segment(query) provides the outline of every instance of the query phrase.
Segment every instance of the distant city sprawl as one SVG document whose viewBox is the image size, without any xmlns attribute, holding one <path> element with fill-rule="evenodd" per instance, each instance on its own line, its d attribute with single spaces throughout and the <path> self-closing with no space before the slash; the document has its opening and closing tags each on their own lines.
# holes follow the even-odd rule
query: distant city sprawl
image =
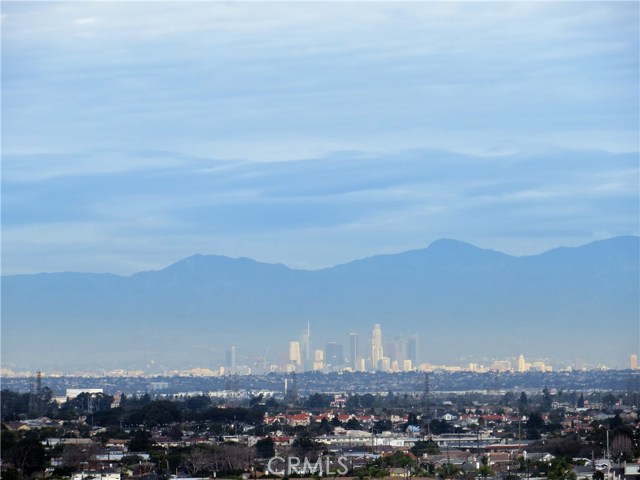
<svg viewBox="0 0 640 480">
<path fill-rule="evenodd" d="M 1 401 L 3 478 L 50 478 L 136 480 L 284 477 L 415 478 L 455 478 L 459 480 L 536 478 L 550 480 L 634 479 L 640 464 L 639 371 L 592 370 L 568 372 L 399 372 L 273 373 L 262 376 L 184 377 L 48 377 L 39 372 L 32 378 L 4 378 Z"/>
</svg>

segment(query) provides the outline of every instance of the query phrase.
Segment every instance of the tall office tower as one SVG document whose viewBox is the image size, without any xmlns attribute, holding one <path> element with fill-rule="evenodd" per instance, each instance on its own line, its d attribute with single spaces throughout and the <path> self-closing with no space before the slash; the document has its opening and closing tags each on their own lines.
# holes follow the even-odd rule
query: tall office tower
<svg viewBox="0 0 640 480">
<path fill-rule="evenodd" d="M 512 370 L 511 363 L 509 360 L 495 360 L 492 365 L 491 370 L 499 372 L 503 372 L 510 371 Z"/>
<path fill-rule="evenodd" d="M 321 362 L 325 361 L 324 360 L 324 354 L 323 350 L 319 350 L 319 349 L 314 351 L 314 361 Z"/>
<path fill-rule="evenodd" d="M 364 357 L 360 357 L 358 361 L 358 365 L 357 366 L 359 371 L 363 372 L 366 371 L 366 360 Z"/>
<path fill-rule="evenodd" d="M 333 368 L 340 367 L 344 365 L 344 361 L 343 346 L 335 342 L 327 342 L 325 349 L 325 365 Z"/>
<path fill-rule="evenodd" d="M 403 337 L 397 337 L 395 347 L 395 360 L 397 360 L 398 364 L 402 366 L 405 360 L 409 359 L 408 352 L 408 347 L 409 343 L 407 338 Z"/>
<path fill-rule="evenodd" d="M 231 346 L 231 348 L 225 351 L 225 367 L 231 370 L 235 370 L 237 365 L 236 352 L 236 346 Z"/>
<path fill-rule="evenodd" d="M 380 324 L 375 324 L 373 329 L 372 336 L 372 352 L 371 357 L 372 363 L 372 367 L 374 370 L 378 368 L 378 362 L 383 358 L 382 335 Z"/>
<path fill-rule="evenodd" d="M 387 342 L 383 342 L 383 348 L 384 356 L 388 357 L 389 358 L 391 362 L 393 362 L 397 360 L 396 351 L 396 342 L 394 341 L 385 341 Z"/>
<path fill-rule="evenodd" d="M 313 370 L 316 371 L 323 370 L 324 368 L 324 354 L 323 350 L 315 350 L 314 355 L 314 361 L 312 367 Z"/>
<path fill-rule="evenodd" d="M 358 353 L 357 342 L 358 340 L 357 335 L 358 334 L 353 332 L 349 334 L 350 356 L 349 360 L 351 369 L 356 372 L 358 365 L 358 359 L 357 357 Z"/>
<path fill-rule="evenodd" d="M 525 359 L 523 354 L 520 354 L 519 358 L 518 359 L 518 372 L 525 372 L 526 370 L 526 364 Z"/>
<path fill-rule="evenodd" d="M 289 364 L 297 368 L 301 365 L 301 360 L 300 343 L 297 341 L 291 341 L 289 349 Z"/>
<path fill-rule="evenodd" d="M 531 366 L 534 371 L 543 372 L 547 371 L 547 368 L 544 362 L 540 361 L 535 361 Z"/>
<path fill-rule="evenodd" d="M 310 322 L 308 322 L 306 332 L 302 335 L 301 340 L 301 353 L 302 363 L 305 370 L 310 370 L 313 362 L 311 349 L 310 336 Z"/>
<path fill-rule="evenodd" d="M 632 354 L 630 357 L 630 369 L 633 370 L 637 370 L 638 368 L 638 355 L 636 354 Z"/>
<path fill-rule="evenodd" d="M 414 366 L 418 365 L 417 344 L 418 338 L 417 340 L 417 335 L 413 335 L 408 338 L 407 353 L 407 359 L 411 361 Z"/>
<path fill-rule="evenodd" d="M 391 370 L 391 363 L 389 357 L 383 357 L 379 360 L 378 364 L 378 368 L 380 371 L 387 372 Z"/>
</svg>

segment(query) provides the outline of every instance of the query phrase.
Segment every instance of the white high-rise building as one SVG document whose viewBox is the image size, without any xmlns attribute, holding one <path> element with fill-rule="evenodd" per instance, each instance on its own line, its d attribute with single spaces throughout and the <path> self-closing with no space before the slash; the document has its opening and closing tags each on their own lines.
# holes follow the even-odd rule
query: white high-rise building
<svg viewBox="0 0 640 480">
<path fill-rule="evenodd" d="M 520 354 L 519 358 L 518 359 L 518 372 L 524 372 L 527 370 L 526 365 L 525 359 L 523 354 Z"/>
<path fill-rule="evenodd" d="M 234 373 L 237 366 L 237 362 L 236 345 L 230 347 L 230 349 L 226 350 L 225 355 L 225 368 Z"/>
<path fill-rule="evenodd" d="M 385 372 L 387 372 L 391 370 L 391 362 L 389 357 L 383 357 L 379 360 L 378 365 L 378 370 Z M 397 363 L 396 361 L 396 365 L 397 367 Z"/>
<path fill-rule="evenodd" d="M 535 361 L 531 366 L 534 371 L 543 372 L 547 371 L 547 368 L 544 362 L 540 361 Z"/>
<path fill-rule="evenodd" d="M 378 368 L 379 361 L 383 358 L 382 335 L 380 324 L 375 324 L 373 329 L 372 336 L 372 352 L 371 357 L 373 369 Z"/>
<path fill-rule="evenodd" d="M 314 371 L 318 371 L 323 369 L 324 367 L 324 351 L 322 350 L 315 350 L 314 355 L 314 359 L 313 364 L 312 366 Z"/>
<path fill-rule="evenodd" d="M 300 343 L 297 341 L 291 341 L 289 351 L 289 360 L 290 364 L 297 368 L 301 366 L 301 358 Z"/>
<path fill-rule="evenodd" d="M 310 337 L 310 322 L 308 322 L 307 328 L 306 332 L 302 335 L 301 340 L 301 356 L 302 364 L 307 371 L 311 366 L 313 361 L 312 357 Z"/>
</svg>

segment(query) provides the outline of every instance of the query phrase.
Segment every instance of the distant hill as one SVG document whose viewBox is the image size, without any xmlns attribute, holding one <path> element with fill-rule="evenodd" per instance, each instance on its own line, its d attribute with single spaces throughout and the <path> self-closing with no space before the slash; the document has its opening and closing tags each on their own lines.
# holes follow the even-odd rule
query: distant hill
<svg viewBox="0 0 640 480">
<path fill-rule="evenodd" d="M 430 360 L 526 354 L 545 355 L 558 359 L 593 358 L 621 362 L 638 349 L 639 295 L 639 237 L 617 237 L 574 248 L 558 248 L 539 255 L 516 257 L 453 240 L 438 240 L 426 248 L 397 254 L 376 256 L 317 271 L 294 270 L 280 264 L 264 264 L 245 258 L 235 259 L 211 255 L 194 255 L 158 271 L 141 272 L 127 277 L 108 274 L 64 273 L 6 276 L 2 277 L 2 332 L 3 362 L 39 365 L 86 362 L 92 366 L 147 362 L 214 364 L 222 358 L 222 351 L 234 343 L 242 355 L 274 353 L 297 338 L 310 320 L 315 349 L 324 347 L 324 341 L 335 339 L 346 344 L 346 336 L 351 330 L 360 333 L 362 351 L 367 351 L 373 323 L 381 323 L 386 340 L 396 335 L 419 334 L 422 359 Z"/>
</svg>

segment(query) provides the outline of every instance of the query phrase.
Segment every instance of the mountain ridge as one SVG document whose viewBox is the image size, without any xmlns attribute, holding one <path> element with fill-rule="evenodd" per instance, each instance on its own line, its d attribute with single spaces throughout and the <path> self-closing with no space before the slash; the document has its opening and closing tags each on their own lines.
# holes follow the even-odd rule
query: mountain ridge
<svg viewBox="0 0 640 480">
<path fill-rule="evenodd" d="M 270 266 L 297 272 L 318 272 L 330 270 L 359 262 L 364 262 L 383 258 L 396 257 L 406 255 L 417 255 L 436 252 L 440 254 L 445 253 L 476 252 L 484 252 L 505 258 L 524 259 L 555 255 L 558 252 L 571 252 L 594 248 L 599 245 L 615 243 L 634 243 L 635 248 L 640 250 L 640 236 L 624 235 L 594 241 L 574 247 L 559 246 L 536 254 L 520 255 L 513 255 L 494 249 L 478 247 L 468 242 L 448 238 L 436 239 L 426 247 L 399 252 L 380 254 L 376 254 L 327 267 L 315 269 L 304 269 L 290 267 L 281 262 L 265 262 L 244 256 L 238 257 L 233 257 L 217 254 L 205 254 L 197 253 L 176 261 L 158 269 L 144 270 L 127 275 L 123 275 L 109 272 L 92 272 L 70 271 L 43 272 L 2 275 L 3 278 L 29 277 L 55 275 L 77 275 L 110 276 L 122 278 L 130 278 L 138 275 L 162 272 L 183 265 L 193 264 L 196 260 L 209 262 L 214 259 L 227 263 L 246 264 Z"/>
</svg>

